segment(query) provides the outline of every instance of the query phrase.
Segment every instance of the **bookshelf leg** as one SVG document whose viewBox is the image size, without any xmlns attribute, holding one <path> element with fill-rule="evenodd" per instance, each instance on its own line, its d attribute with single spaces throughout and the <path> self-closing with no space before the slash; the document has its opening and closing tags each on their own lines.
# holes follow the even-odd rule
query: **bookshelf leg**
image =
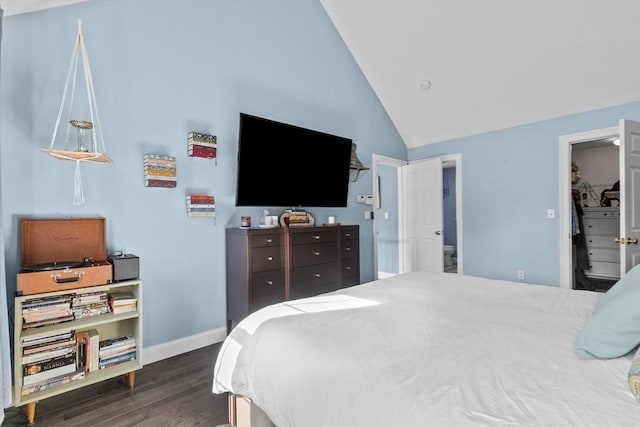
<svg viewBox="0 0 640 427">
<path fill-rule="evenodd" d="M 125 375 L 127 384 L 131 390 L 132 388 L 133 390 L 135 383 L 135 371 L 133 371 L 126 374 Z"/>
<path fill-rule="evenodd" d="M 36 402 L 26 403 L 26 415 L 28 423 L 29 424 L 33 424 L 35 419 Z"/>
</svg>

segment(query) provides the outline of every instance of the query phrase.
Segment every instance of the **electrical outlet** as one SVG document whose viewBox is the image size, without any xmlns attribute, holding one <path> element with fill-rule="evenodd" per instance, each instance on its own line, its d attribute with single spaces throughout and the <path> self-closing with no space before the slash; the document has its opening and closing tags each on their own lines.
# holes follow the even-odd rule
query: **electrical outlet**
<svg viewBox="0 0 640 427">
<path fill-rule="evenodd" d="M 555 210 L 553 209 L 547 209 L 547 218 L 550 219 L 554 219 L 555 217 Z"/>
<path fill-rule="evenodd" d="M 366 195 L 365 203 L 368 205 L 373 205 L 373 195 Z"/>
<path fill-rule="evenodd" d="M 525 271 L 523 270 L 518 270 L 517 273 L 517 279 L 520 280 L 524 280 L 525 278 Z"/>
<path fill-rule="evenodd" d="M 370 211 L 365 211 L 364 214 L 364 218 L 367 219 L 372 219 L 372 212 Z"/>
<path fill-rule="evenodd" d="M 361 194 L 358 194 L 357 197 L 357 203 L 365 203 L 366 201 L 366 196 Z"/>
</svg>

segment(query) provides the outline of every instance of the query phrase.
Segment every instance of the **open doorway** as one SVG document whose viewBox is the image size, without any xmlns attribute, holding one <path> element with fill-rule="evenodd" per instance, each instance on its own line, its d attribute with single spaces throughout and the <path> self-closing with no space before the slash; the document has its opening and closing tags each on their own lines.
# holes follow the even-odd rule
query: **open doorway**
<svg viewBox="0 0 640 427">
<path fill-rule="evenodd" d="M 410 262 L 407 247 L 413 236 L 407 235 L 407 214 L 424 218 L 426 208 L 422 205 L 426 202 L 433 201 L 436 196 L 444 202 L 440 211 L 441 220 L 437 221 L 438 225 L 429 232 L 445 238 L 440 239 L 439 248 L 439 263 L 426 271 L 447 271 L 462 274 L 463 270 L 462 227 L 462 159 L 460 154 L 455 154 L 436 157 L 440 165 L 441 185 L 437 188 L 433 188 L 432 194 L 421 194 L 418 198 L 414 193 L 403 197 L 407 167 L 409 162 L 374 154 L 372 164 L 372 173 L 374 193 L 374 206 L 375 210 L 373 227 L 374 249 L 374 278 L 383 278 L 410 271 L 415 271 L 415 263 Z M 445 265 L 446 245 L 452 246 L 452 265 Z M 415 256 L 428 256 L 434 250 L 419 245 L 421 254 Z M 425 159 L 412 162 L 412 166 L 426 163 Z M 445 209 L 445 205 L 452 204 Z"/>
<path fill-rule="evenodd" d="M 619 166 L 619 137 L 613 136 L 605 138 L 571 144 L 572 176 L 572 194 L 574 211 L 572 218 L 572 246 L 573 289 L 588 290 L 605 292 L 614 285 L 620 276 L 620 244 L 615 241 L 620 229 Z"/>
</svg>

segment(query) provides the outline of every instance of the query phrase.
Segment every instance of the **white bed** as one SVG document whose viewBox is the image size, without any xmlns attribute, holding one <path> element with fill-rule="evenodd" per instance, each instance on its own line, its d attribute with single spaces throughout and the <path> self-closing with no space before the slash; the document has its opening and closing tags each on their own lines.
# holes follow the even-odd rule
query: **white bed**
<svg viewBox="0 0 640 427">
<path fill-rule="evenodd" d="M 613 358 L 584 360 L 576 356 L 576 340 L 591 317 L 602 294 L 443 273 L 408 273 L 310 298 L 280 303 L 255 312 L 237 325 L 223 343 L 214 367 L 213 392 L 239 397 L 261 409 L 277 427 L 308 427 L 551 426 L 640 426 L 640 405 L 629 389 L 627 378 L 633 353 Z"/>
</svg>

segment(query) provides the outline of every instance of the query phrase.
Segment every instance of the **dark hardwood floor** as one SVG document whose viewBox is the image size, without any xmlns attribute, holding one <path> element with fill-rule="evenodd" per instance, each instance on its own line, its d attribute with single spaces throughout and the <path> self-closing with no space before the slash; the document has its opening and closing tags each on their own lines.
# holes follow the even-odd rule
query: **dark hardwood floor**
<svg viewBox="0 0 640 427">
<path fill-rule="evenodd" d="M 212 393 L 213 366 L 221 344 L 220 343 L 147 365 L 136 373 L 135 388 L 131 391 L 125 384 L 123 378 L 116 378 L 82 388 L 37 402 L 34 427 L 65 426 L 104 427 L 149 426 L 158 427 L 217 426 L 227 423 L 227 394 L 217 395 Z M 1 427 L 28 426 L 24 407 L 5 409 L 5 419 Z"/>
</svg>

